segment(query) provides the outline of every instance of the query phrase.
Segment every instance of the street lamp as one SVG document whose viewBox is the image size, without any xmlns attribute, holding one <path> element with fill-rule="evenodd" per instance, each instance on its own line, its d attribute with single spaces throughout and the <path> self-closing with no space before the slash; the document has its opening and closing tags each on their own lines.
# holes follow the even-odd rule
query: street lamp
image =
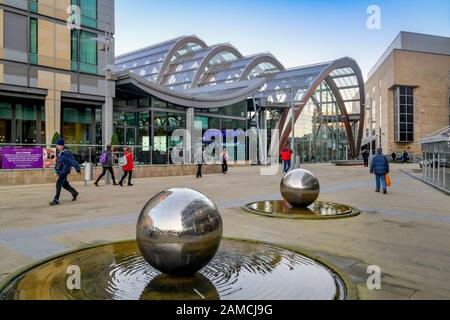
<svg viewBox="0 0 450 320">
<path fill-rule="evenodd" d="M 294 157 L 292 163 L 293 161 L 293 167 L 295 170 L 296 166 L 296 162 L 295 133 L 295 89 L 291 79 L 291 124 L 292 128 L 291 145 L 291 149 L 293 153 Z"/>
<path fill-rule="evenodd" d="M 110 27 L 110 23 L 108 23 L 105 31 L 105 35 L 95 38 L 94 39 L 98 42 L 103 44 L 103 47 L 99 50 L 105 52 L 105 69 L 104 67 L 105 75 L 105 102 L 103 114 L 103 130 L 105 131 L 103 134 L 103 144 L 107 145 L 110 143 L 112 135 L 113 112 L 112 107 L 110 103 L 110 91 L 109 82 L 111 73 L 113 70 L 113 65 L 111 65 L 109 60 L 110 56 L 111 49 L 113 45 L 114 39 L 111 32 L 109 31 Z"/>
<path fill-rule="evenodd" d="M 103 44 L 103 47 L 99 50 L 105 52 L 105 69 L 104 67 L 105 75 L 105 103 L 103 108 L 102 117 L 103 126 L 102 127 L 103 133 L 103 137 L 102 141 L 104 146 L 110 144 L 112 136 L 113 128 L 112 129 L 113 121 L 113 107 L 110 103 L 110 88 L 109 83 L 111 72 L 113 71 L 113 67 L 109 61 L 111 49 L 114 39 L 111 35 L 110 29 L 110 25 L 108 22 L 107 25 L 104 36 L 93 38 L 98 42 Z M 107 185 L 111 184 L 111 177 L 109 171 L 106 177 Z"/>
</svg>

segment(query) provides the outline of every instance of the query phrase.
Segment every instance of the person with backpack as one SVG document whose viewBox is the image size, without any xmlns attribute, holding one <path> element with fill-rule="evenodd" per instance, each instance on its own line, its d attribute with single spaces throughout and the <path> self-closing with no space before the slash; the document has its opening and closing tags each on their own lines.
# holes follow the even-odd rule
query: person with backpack
<svg viewBox="0 0 450 320">
<path fill-rule="evenodd" d="M 116 182 L 114 173 L 113 168 L 113 160 L 112 147 L 111 145 L 107 145 L 106 150 L 102 152 L 102 153 L 99 160 L 100 160 L 100 164 L 102 165 L 103 170 L 101 174 L 97 179 L 94 184 L 95 186 L 99 187 L 98 183 L 105 175 L 107 171 L 109 171 L 111 175 L 113 182 L 114 187 L 118 185 Z"/>
<path fill-rule="evenodd" d="M 68 182 L 68 177 L 71 172 L 71 168 L 75 168 L 76 172 L 80 174 L 81 169 L 78 163 L 74 158 L 72 154 L 69 149 L 65 147 L 65 143 L 63 139 L 58 139 L 56 143 L 57 147 L 57 158 L 55 166 L 55 170 L 58 177 L 56 183 L 56 193 L 53 201 L 48 204 L 53 206 L 61 204 L 59 201 L 62 188 L 70 192 L 72 196 L 72 201 L 76 201 L 79 194 Z"/>
<path fill-rule="evenodd" d="M 291 160 L 293 152 L 291 151 L 290 147 L 286 144 L 283 148 L 281 152 L 281 156 L 283 163 L 283 170 L 284 174 L 287 174 L 289 172 L 291 165 Z"/>
<path fill-rule="evenodd" d="M 387 194 L 387 190 L 386 175 L 389 174 L 390 169 L 389 168 L 389 162 L 386 156 L 382 154 L 382 149 L 378 147 L 377 153 L 372 160 L 370 170 L 370 174 L 375 174 L 376 178 L 376 192 L 380 192 L 382 187 L 384 194 Z"/>
<path fill-rule="evenodd" d="M 132 150 L 131 147 L 128 147 L 124 149 L 125 151 L 124 155 L 120 160 L 120 164 L 122 165 L 124 173 L 119 183 L 120 186 L 123 187 L 123 183 L 124 179 L 128 176 L 128 186 L 134 186 L 131 182 L 134 167 Z"/>
<path fill-rule="evenodd" d="M 222 170 L 223 174 L 227 174 L 228 170 L 228 162 L 230 158 L 229 154 L 226 148 L 224 148 L 222 154 L 221 153 L 222 165 Z"/>
</svg>

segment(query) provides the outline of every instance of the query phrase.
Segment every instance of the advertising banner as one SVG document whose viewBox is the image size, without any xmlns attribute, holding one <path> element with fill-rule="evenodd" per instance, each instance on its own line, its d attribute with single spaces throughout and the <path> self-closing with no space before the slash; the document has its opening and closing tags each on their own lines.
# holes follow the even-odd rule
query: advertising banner
<svg viewBox="0 0 450 320">
<path fill-rule="evenodd" d="M 29 169 L 42 169 L 44 165 L 43 147 L 20 148 L 8 147 L 3 147 L 1 150 L 1 168 L 6 170 Z"/>
</svg>

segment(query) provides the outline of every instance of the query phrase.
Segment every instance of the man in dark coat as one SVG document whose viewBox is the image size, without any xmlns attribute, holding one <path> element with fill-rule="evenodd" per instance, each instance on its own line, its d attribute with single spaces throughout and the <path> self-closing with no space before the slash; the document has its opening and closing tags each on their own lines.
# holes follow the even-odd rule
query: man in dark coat
<svg viewBox="0 0 450 320">
<path fill-rule="evenodd" d="M 395 162 L 397 158 L 397 156 L 395 152 L 394 151 L 391 155 L 393 161 Z"/>
<path fill-rule="evenodd" d="M 387 157 L 382 153 L 382 149 L 380 147 L 378 150 L 377 148 L 377 153 L 374 158 L 373 158 L 371 163 L 370 172 L 376 176 L 376 192 L 380 192 L 382 186 L 383 190 L 384 195 L 385 194 L 387 193 L 386 176 L 389 172 L 389 163 Z"/>
<path fill-rule="evenodd" d="M 369 166 L 369 154 L 367 150 L 365 149 L 362 153 L 362 157 L 364 161 L 364 166 L 367 167 Z"/>
<path fill-rule="evenodd" d="M 409 155 L 407 151 L 405 149 L 402 155 L 402 157 L 403 163 L 407 163 L 409 159 Z"/>
<path fill-rule="evenodd" d="M 76 201 L 79 194 L 68 182 L 68 176 L 71 172 L 72 166 L 79 173 L 82 171 L 79 165 L 68 148 L 65 147 L 64 140 L 60 139 L 56 142 L 58 153 L 57 160 L 55 166 L 55 170 L 58 176 L 56 184 L 56 194 L 53 201 L 49 205 L 58 205 L 61 203 L 59 201 L 62 187 L 63 188 L 68 191 L 72 194 L 72 201 Z"/>
</svg>

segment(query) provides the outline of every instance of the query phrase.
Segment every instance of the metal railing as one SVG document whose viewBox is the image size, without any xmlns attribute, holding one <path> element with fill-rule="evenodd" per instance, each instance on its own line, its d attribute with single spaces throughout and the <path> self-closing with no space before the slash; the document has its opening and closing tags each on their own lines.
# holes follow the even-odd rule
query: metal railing
<svg viewBox="0 0 450 320">
<path fill-rule="evenodd" d="M 171 155 L 172 151 L 172 147 L 165 150 L 154 149 L 153 147 L 147 147 L 127 145 L 118 145 L 116 146 L 112 146 L 113 160 L 113 165 L 119 165 L 119 158 L 124 155 L 124 150 L 129 147 L 131 148 L 135 165 L 168 165 L 173 164 Z M 67 144 L 65 145 L 72 153 L 76 161 L 82 166 L 86 163 L 92 163 L 93 166 L 101 166 L 100 159 L 101 154 L 105 150 L 105 146 L 97 145 L 89 145 Z M 51 149 L 55 149 L 57 146 L 44 144 L 28 144 L 6 143 L 0 143 L 0 149 L 3 147 L 11 147 L 24 148 L 28 147 L 30 148 L 39 147 Z"/>
</svg>

